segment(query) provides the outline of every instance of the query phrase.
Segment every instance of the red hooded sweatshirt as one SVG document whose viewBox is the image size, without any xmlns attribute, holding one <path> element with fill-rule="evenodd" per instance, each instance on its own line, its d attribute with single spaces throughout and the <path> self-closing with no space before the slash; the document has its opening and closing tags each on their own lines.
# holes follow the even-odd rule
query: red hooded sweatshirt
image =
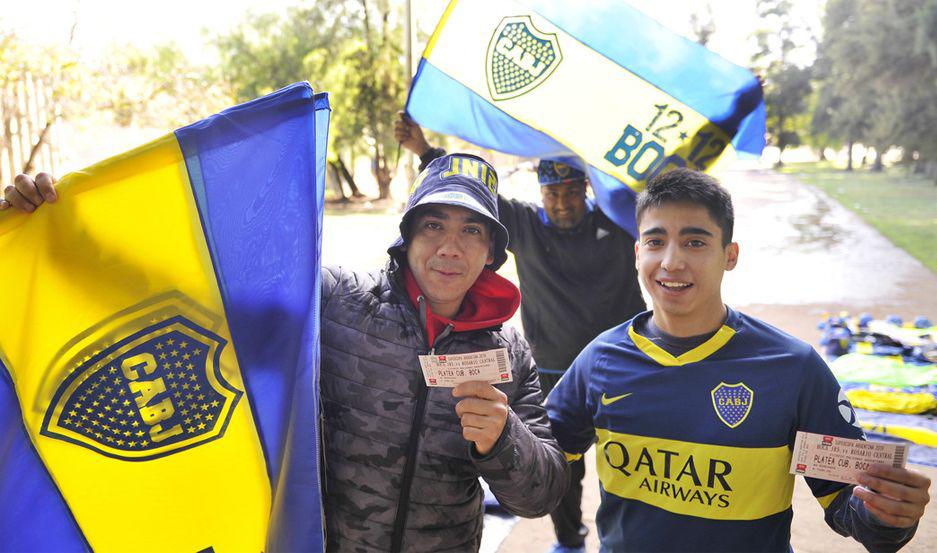
<svg viewBox="0 0 937 553">
<path fill-rule="evenodd" d="M 512 317 L 520 304 L 521 295 L 517 287 L 512 283 L 486 267 L 465 295 L 460 310 L 454 319 L 448 319 L 434 313 L 426 302 L 427 323 L 426 334 L 428 347 L 432 348 L 436 337 L 449 325 L 453 325 L 453 332 L 461 332 L 489 328 L 503 323 Z M 418 297 L 423 295 L 409 267 L 405 265 L 404 270 L 406 288 L 409 298 L 418 311 L 420 309 Z"/>
</svg>

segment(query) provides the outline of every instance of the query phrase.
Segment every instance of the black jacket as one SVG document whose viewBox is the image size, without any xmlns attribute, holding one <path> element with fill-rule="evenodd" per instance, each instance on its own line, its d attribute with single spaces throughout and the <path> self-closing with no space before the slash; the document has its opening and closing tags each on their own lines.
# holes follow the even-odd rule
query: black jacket
<svg viewBox="0 0 937 553">
<path fill-rule="evenodd" d="M 553 509 L 565 491 L 568 481 L 566 460 L 551 435 L 528 345 L 516 330 L 510 327 L 450 333 L 437 339 L 435 353 L 460 353 L 507 348 L 514 381 L 495 386 L 508 396 L 510 410 L 503 434 L 487 457 L 478 457 L 464 438 L 450 388 L 426 388 L 417 355 L 428 353 L 419 316 L 394 270 L 360 274 L 337 267 L 322 270 L 321 343 L 321 391 L 325 477 L 323 495 L 328 552 L 471 552 L 479 549 L 483 521 L 481 475 L 504 507 L 518 516 L 541 517 Z"/>
</svg>

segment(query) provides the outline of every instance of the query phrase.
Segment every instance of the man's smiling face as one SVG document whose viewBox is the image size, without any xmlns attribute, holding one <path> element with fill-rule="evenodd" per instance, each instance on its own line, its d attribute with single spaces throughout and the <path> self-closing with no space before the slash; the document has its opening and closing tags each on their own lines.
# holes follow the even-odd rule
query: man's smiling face
<svg viewBox="0 0 937 553">
<path fill-rule="evenodd" d="M 492 240 L 489 224 L 484 217 L 466 208 L 438 204 L 426 206 L 413 220 L 410 229 L 410 239 L 406 249 L 408 264 L 417 283 L 435 313 L 450 318 L 455 316 L 465 295 L 486 265 L 492 263 Z"/>
<path fill-rule="evenodd" d="M 693 328 L 696 321 L 708 321 L 720 317 L 724 310 L 721 295 L 721 284 L 724 272 L 735 267 L 738 255 L 738 245 L 734 243 L 723 246 L 722 231 L 705 207 L 684 203 L 669 203 L 645 209 L 638 222 L 639 237 L 635 245 L 636 265 L 641 283 L 652 297 L 655 317 L 674 320 Z"/>
</svg>

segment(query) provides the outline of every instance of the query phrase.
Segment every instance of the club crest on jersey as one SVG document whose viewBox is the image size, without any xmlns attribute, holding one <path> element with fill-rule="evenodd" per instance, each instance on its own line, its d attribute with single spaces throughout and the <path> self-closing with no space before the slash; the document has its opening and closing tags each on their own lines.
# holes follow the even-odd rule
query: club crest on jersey
<svg viewBox="0 0 937 553">
<path fill-rule="evenodd" d="M 553 72 L 562 60 L 562 55 L 556 34 L 543 32 L 535 28 L 529 16 L 513 16 L 503 18 L 495 31 L 490 42 L 486 58 L 488 87 L 492 98 L 497 101 L 513 98 L 529 92 L 544 82 Z"/>
<path fill-rule="evenodd" d="M 88 333 L 84 343 L 79 339 L 74 350 L 81 353 L 68 360 L 69 372 L 57 387 L 44 418 L 41 431 L 42 435 L 82 446 L 109 457 L 131 461 L 142 461 L 172 454 L 204 443 L 222 436 L 241 393 L 223 378 L 219 361 L 225 340 L 178 312 L 172 313 L 164 302 L 152 313 L 106 334 L 99 332 Z"/>
<path fill-rule="evenodd" d="M 736 428 L 746 419 L 752 408 L 754 396 L 754 391 L 743 383 L 729 384 L 720 381 L 720 384 L 710 391 L 714 408 L 719 419 L 731 428 Z"/>
</svg>

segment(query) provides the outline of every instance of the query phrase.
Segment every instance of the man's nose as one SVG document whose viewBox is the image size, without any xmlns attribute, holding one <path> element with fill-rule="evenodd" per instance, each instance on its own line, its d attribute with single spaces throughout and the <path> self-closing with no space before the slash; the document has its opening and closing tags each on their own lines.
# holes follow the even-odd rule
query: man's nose
<svg viewBox="0 0 937 553">
<path fill-rule="evenodd" d="M 437 255 L 449 258 L 458 258 L 462 256 L 463 250 L 457 233 L 446 233 L 441 239 L 441 241 L 437 250 Z"/>
<path fill-rule="evenodd" d="M 661 265 L 662 268 L 667 271 L 678 271 L 685 268 L 685 261 L 683 255 L 682 249 L 674 245 L 670 245 L 665 249 L 662 260 Z"/>
</svg>

